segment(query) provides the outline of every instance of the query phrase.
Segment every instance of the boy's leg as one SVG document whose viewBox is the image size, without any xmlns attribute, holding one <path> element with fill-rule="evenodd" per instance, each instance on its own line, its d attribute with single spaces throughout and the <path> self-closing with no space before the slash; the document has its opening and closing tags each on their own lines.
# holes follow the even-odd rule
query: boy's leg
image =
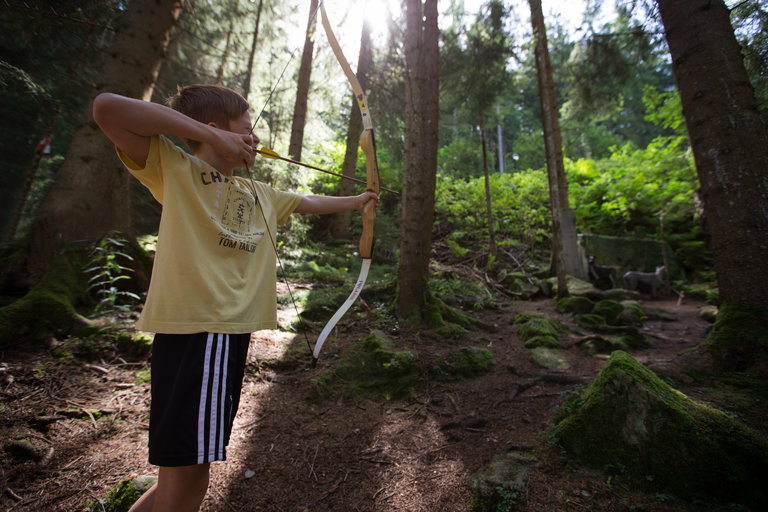
<svg viewBox="0 0 768 512">
<path fill-rule="evenodd" d="M 128 512 L 151 512 L 154 502 L 154 498 L 157 486 L 156 482 L 152 487 L 145 492 L 131 507 Z"/>
<path fill-rule="evenodd" d="M 209 463 L 191 466 L 165 467 L 159 467 L 158 483 L 154 498 L 153 512 L 197 512 L 206 494 L 209 482 Z"/>
<path fill-rule="evenodd" d="M 145 493 L 131 508 L 128 512 L 197 512 L 207 491 L 209 480 L 209 464 L 174 467 L 159 467 L 158 482 Z"/>
</svg>

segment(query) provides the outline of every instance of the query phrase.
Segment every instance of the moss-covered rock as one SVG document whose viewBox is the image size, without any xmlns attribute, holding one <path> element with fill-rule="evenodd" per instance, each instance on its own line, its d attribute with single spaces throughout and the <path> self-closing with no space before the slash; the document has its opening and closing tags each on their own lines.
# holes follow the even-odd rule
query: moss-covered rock
<svg viewBox="0 0 768 512">
<path fill-rule="evenodd" d="M 571 276 L 567 276 L 566 283 L 568 291 L 568 295 L 575 296 L 580 296 L 592 298 L 599 298 L 601 295 L 601 291 L 595 287 L 590 283 Z M 552 288 L 554 294 L 557 294 L 557 278 L 553 277 L 547 280 Z"/>
<path fill-rule="evenodd" d="M 614 352 L 595 380 L 586 388 L 569 400 L 556 416 L 553 434 L 558 443 L 580 462 L 600 468 L 610 466 L 623 468 L 627 474 L 684 497 L 729 502 L 737 501 L 756 509 L 766 510 L 768 499 L 764 478 L 768 471 L 768 440 L 722 412 L 695 402 L 671 387 L 625 352 Z"/>
<path fill-rule="evenodd" d="M 540 347 L 549 348 L 560 348 L 560 345 L 558 339 L 550 335 L 536 335 L 527 339 L 524 344 L 525 348 L 531 349 Z"/>
<path fill-rule="evenodd" d="M 558 340 L 563 333 L 567 331 L 567 327 L 559 321 L 552 319 L 546 315 L 535 313 L 524 313 L 516 316 L 512 321 L 517 327 L 517 334 L 524 342 L 536 336 L 548 336 Z"/>
<path fill-rule="evenodd" d="M 111 489 L 108 495 L 104 500 L 100 500 L 93 502 L 86 506 L 85 512 L 127 512 L 134 503 L 148 490 L 157 482 L 157 477 L 146 475 L 142 475 L 133 480 L 126 480 L 121 482 Z"/>
<path fill-rule="evenodd" d="M 642 295 L 636 291 L 628 290 L 621 288 L 616 288 L 612 289 L 606 290 L 601 291 L 599 299 L 612 300 L 619 301 L 619 302 L 627 300 L 638 300 L 642 299 Z"/>
<path fill-rule="evenodd" d="M 600 315 L 590 313 L 588 314 L 577 315 L 576 318 L 577 323 L 583 327 L 590 328 L 598 327 L 606 325 L 606 321 L 604 317 Z"/>
<path fill-rule="evenodd" d="M 648 318 L 645 312 L 636 300 L 625 300 L 620 302 L 623 308 L 619 318 L 619 322 L 621 325 L 636 326 L 642 325 Z"/>
<path fill-rule="evenodd" d="M 489 350 L 477 347 L 462 347 L 450 351 L 444 356 L 437 354 L 433 357 L 432 366 L 432 373 L 443 379 L 450 379 L 457 378 L 462 379 L 475 377 L 489 372 L 493 367 L 495 363 L 495 359 L 493 355 Z"/>
<path fill-rule="evenodd" d="M 570 368 L 570 363 L 565 355 L 560 350 L 540 347 L 530 350 L 528 358 L 535 365 L 545 369 L 558 370 Z"/>
<path fill-rule="evenodd" d="M 117 344 L 121 351 L 131 357 L 144 357 L 150 353 L 153 339 L 152 335 L 148 333 L 138 332 L 128 332 L 124 331 L 117 334 Z"/>
<path fill-rule="evenodd" d="M 613 339 L 595 335 L 592 336 L 587 336 L 578 343 L 579 348 L 589 355 L 604 354 L 611 353 L 616 350 L 625 350 L 629 347 Z"/>
<path fill-rule="evenodd" d="M 518 510 L 520 505 L 524 504 L 527 481 L 536 470 L 539 464 L 537 459 L 524 453 L 516 452 L 507 452 L 494 457 L 490 463 L 468 477 L 467 482 L 472 494 L 471 511 L 476 512 L 495 512 L 505 510 L 509 511 Z"/>
<path fill-rule="evenodd" d="M 565 297 L 559 300 L 556 307 L 557 311 L 567 314 L 586 314 L 591 313 L 594 307 L 594 302 L 588 298 L 579 296 L 568 296 L 570 297 Z"/>
<path fill-rule="evenodd" d="M 605 322 L 610 325 L 616 325 L 620 323 L 620 317 L 625 307 L 619 302 L 611 300 L 602 300 L 596 303 L 592 311 L 592 314 L 598 315 L 604 318 Z"/>
<path fill-rule="evenodd" d="M 16 462 L 22 462 L 34 460 L 39 460 L 42 456 L 40 451 L 29 439 L 21 439 L 17 440 L 9 440 L 3 443 L 3 454 L 11 458 Z"/>
<path fill-rule="evenodd" d="M 546 294 L 546 291 L 541 288 L 539 279 L 533 278 L 526 274 L 521 272 L 512 272 L 508 273 L 503 273 L 499 275 L 499 280 L 506 289 L 516 295 L 522 300 L 526 300 L 542 294 Z"/>
<path fill-rule="evenodd" d="M 397 350 L 392 342 L 382 331 L 374 330 L 351 348 L 348 352 L 342 355 L 335 370 L 317 377 L 313 381 L 321 396 L 326 396 L 337 390 L 343 395 L 373 395 L 379 398 L 390 399 L 408 397 L 421 380 L 421 374 L 415 354 L 409 350 Z"/>
<path fill-rule="evenodd" d="M 715 323 L 718 311 L 718 306 L 708 305 L 707 306 L 703 306 L 699 308 L 698 316 L 703 319 L 711 323 Z"/>
<path fill-rule="evenodd" d="M 624 328 L 615 341 L 618 346 L 622 347 L 623 350 L 630 349 L 638 350 L 648 348 L 652 346 L 651 341 L 635 328 Z"/>
</svg>

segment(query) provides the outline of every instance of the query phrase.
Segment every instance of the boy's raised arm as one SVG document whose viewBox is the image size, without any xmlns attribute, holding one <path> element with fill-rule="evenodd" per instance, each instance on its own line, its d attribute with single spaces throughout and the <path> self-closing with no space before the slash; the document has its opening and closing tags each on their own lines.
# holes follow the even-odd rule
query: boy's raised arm
<svg viewBox="0 0 768 512">
<path fill-rule="evenodd" d="M 311 195 L 303 196 L 299 204 L 293 212 L 303 214 L 324 214 L 342 212 L 354 210 L 363 210 L 368 202 L 373 200 L 378 207 L 379 196 L 372 192 L 367 191 L 357 196 L 331 196 Z"/>
<path fill-rule="evenodd" d="M 215 123 L 205 124 L 192 119 L 166 106 L 110 93 L 101 93 L 93 101 L 93 112 L 94 120 L 108 137 L 138 165 L 144 167 L 149 152 L 151 136 L 162 134 L 197 140 L 208 144 L 230 161 L 236 162 L 251 161 L 253 157 L 253 139 L 250 134 L 236 133 L 217 128 Z"/>
</svg>

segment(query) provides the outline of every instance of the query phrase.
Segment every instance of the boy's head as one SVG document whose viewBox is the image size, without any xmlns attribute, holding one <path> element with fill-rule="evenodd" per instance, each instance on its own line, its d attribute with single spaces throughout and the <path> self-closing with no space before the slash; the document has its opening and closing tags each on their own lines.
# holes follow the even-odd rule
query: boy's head
<svg viewBox="0 0 768 512">
<path fill-rule="evenodd" d="M 248 102 L 238 93 L 228 88 L 215 85 L 196 84 L 178 88 L 177 94 L 167 99 L 167 103 L 169 107 L 184 114 L 189 117 L 205 124 L 213 122 L 220 128 L 227 129 L 231 120 L 239 119 L 249 108 Z M 201 143 L 195 140 L 185 139 L 184 141 L 194 154 L 199 148 Z"/>
</svg>

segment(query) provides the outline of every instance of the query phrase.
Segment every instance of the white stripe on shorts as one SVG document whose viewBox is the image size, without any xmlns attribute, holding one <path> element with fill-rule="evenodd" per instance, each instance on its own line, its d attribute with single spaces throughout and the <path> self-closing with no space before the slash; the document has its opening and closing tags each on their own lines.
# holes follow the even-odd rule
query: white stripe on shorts
<svg viewBox="0 0 768 512">
<path fill-rule="evenodd" d="M 227 419 L 226 402 L 227 382 L 229 363 L 229 356 L 230 338 L 228 334 L 223 335 L 225 344 L 224 345 L 225 349 L 221 366 L 223 370 L 222 378 L 219 382 L 220 388 L 218 423 L 219 438 L 216 459 L 224 459 L 224 440 L 225 422 Z"/>
<path fill-rule="evenodd" d="M 228 335 L 220 335 L 209 333 L 207 337 L 202 379 L 198 418 L 198 465 L 216 459 L 222 459 L 224 455 L 223 437 L 224 433 L 225 411 L 225 403 L 228 361 L 229 343 Z M 215 348 L 215 358 L 211 363 L 211 356 Z M 205 430 L 207 424 L 209 432 L 206 440 Z M 207 408 L 210 403 L 210 415 L 206 415 Z M 211 390 L 210 397 L 208 393 L 209 386 Z"/>
</svg>

